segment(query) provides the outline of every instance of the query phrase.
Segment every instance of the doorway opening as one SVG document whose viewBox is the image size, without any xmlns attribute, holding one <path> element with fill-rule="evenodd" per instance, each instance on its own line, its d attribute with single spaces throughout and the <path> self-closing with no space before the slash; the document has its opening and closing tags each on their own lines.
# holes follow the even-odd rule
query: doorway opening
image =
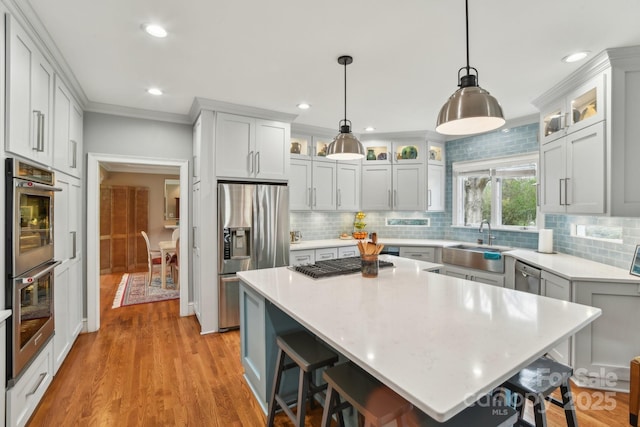
<svg viewBox="0 0 640 427">
<path fill-rule="evenodd" d="M 189 315 L 189 273 L 187 252 L 189 235 L 188 230 L 189 195 L 188 186 L 188 162 L 169 160 L 89 153 L 88 158 L 87 181 L 87 330 L 91 332 L 100 329 L 100 272 L 134 270 L 140 268 L 140 259 L 143 255 L 146 261 L 146 246 L 142 246 L 144 241 L 137 231 L 146 231 L 155 243 L 165 240 L 178 240 L 180 257 L 179 264 L 186 267 L 177 270 L 175 279 L 179 282 L 180 316 Z M 116 206 L 116 223 L 113 228 L 109 225 L 107 234 L 105 224 L 101 222 L 101 207 L 106 208 L 100 200 L 107 195 L 114 194 L 122 199 Z M 165 180 L 173 184 L 178 181 L 179 192 L 171 186 L 171 200 L 167 200 L 166 190 L 157 190 L 154 196 L 144 189 L 143 182 L 155 187 L 154 180 L 159 180 L 164 184 Z M 150 197 L 162 198 L 161 202 L 157 201 L 153 204 L 161 207 L 152 210 Z M 131 178 L 135 180 L 128 185 L 119 185 Z M 176 218 L 177 212 L 182 212 L 184 219 Z M 163 286 L 172 279 L 164 276 Z M 104 187 L 116 187 L 114 192 Z"/>
</svg>

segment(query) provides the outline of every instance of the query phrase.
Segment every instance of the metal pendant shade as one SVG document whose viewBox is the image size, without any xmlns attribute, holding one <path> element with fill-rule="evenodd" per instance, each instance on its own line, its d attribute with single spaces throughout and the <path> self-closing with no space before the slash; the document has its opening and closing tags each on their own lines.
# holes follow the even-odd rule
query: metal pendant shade
<svg viewBox="0 0 640 427">
<path fill-rule="evenodd" d="M 465 0 L 466 32 L 466 45 L 467 65 L 458 71 L 459 88 L 448 100 L 441 109 L 437 120 L 436 131 L 442 134 L 451 135 L 466 135 L 482 133 L 496 129 L 505 123 L 502 109 L 497 100 L 478 85 L 477 80 L 478 73 L 476 69 L 469 66 L 469 42 L 468 19 L 468 0 Z M 459 77 L 462 70 L 466 70 L 466 75 Z M 475 71 L 473 75 L 470 70 Z"/>
<path fill-rule="evenodd" d="M 346 66 L 354 61 L 351 56 L 339 56 L 338 63 L 344 66 L 344 92 L 345 118 L 340 121 L 340 132 L 328 146 L 326 157 L 330 159 L 346 161 L 347 160 L 355 160 L 364 158 L 365 155 L 363 146 L 355 136 L 351 133 L 351 122 L 346 117 Z"/>
</svg>

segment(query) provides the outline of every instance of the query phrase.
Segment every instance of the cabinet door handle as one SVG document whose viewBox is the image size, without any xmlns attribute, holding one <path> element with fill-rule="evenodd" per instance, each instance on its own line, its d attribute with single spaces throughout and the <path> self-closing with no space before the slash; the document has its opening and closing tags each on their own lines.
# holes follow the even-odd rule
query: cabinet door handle
<svg viewBox="0 0 640 427">
<path fill-rule="evenodd" d="M 255 156 L 256 168 L 256 175 L 260 173 L 260 152 L 256 152 Z"/>
<path fill-rule="evenodd" d="M 39 129 L 38 128 L 39 138 L 39 150 L 37 151 L 44 152 L 45 150 L 45 146 L 44 148 L 45 140 L 44 142 L 45 132 L 45 117 L 44 113 L 39 113 L 39 121 L 38 125 Z"/>
<path fill-rule="evenodd" d="M 194 226 L 192 228 L 192 248 L 196 249 L 197 247 L 196 237 L 197 235 L 197 228 L 198 227 Z"/>
<path fill-rule="evenodd" d="M 564 205 L 563 201 L 562 194 L 563 183 L 564 179 L 559 179 L 559 202 L 560 206 L 562 206 Z"/>
<path fill-rule="evenodd" d="M 337 204 L 339 208 L 341 205 L 341 190 L 339 189 L 337 189 Z"/>
<path fill-rule="evenodd" d="M 253 174 L 254 168 L 254 152 L 252 151 L 250 151 L 247 157 L 248 163 L 248 167 L 250 175 L 251 174 Z"/>
<path fill-rule="evenodd" d="M 428 189 L 428 207 L 432 206 L 432 190 L 430 189 Z"/>
<path fill-rule="evenodd" d="M 33 116 L 33 135 L 34 145 L 32 148 L 34 151 L 41 152 L 43 151 L 40 146 L 41 142 L 41 117 L 42 113 L 38 110 L 33 110 L 32 114 Z"/>
<path fill-rule="evenodd" d="M 388 190 L 388 206 L 391 207 L 392 207 L 391 190 Z"/>
<path fill-rule="evenodd" d="M 566 178 L 565 181 L 565 205 L 569 205 L 572 204 L 568 202 L 569 198 L 568 197 L 568 183 L 570 179 L 571 178 Z"/>
<path fill-rule="evenodd" d="M 394 189 L 393 191 L 394 197 L 393 206 L 396 207 L 397 207 L 398 204 L 397 199 L 397 190 Z"/>
<path fill-rule="evenodd" d="M 75 231 L 71 231 L 70 233 L 72 236 L 72 255 L 70 258 L 70 259 L 74 259 L 76 258 L 77 244 L 76 237 L 77 239 L 77 232 Z"/>
<path fill-rule="evenodd" d="M 25 397 L 27 397 L 35 394 L 40 387 L 43 382 L 47 376 L 47 373 L 45 372 L 41 373 L 40 372 L 39 378 L 37 383 L 32 390 L 25 395 Z"/>
<path fill-rule="evenodd" d="M 306 203 L 310 208 L 312 205 L 311 192 L 311 188 L 309 187 L 308 186 L 307 191 Z"/>
<path fill-rule="evenodd" d="M 541 206 L 540 201 L 540 183 L 533 184 L 536 186 L 536 206 L 539 207 Z"/>
<path fill-rule="evenodd" d="M 70 140 L 72 153 L 71 154 L 71 162 L 70 167 L 74 169 L 77 168 L 77 142 L 73 140 Z"/>
<path fill-rule="evenodd" d="M 315 187 L 313 190 L 313 207 L 317 206 L 317 190 Z"/>
</svg>

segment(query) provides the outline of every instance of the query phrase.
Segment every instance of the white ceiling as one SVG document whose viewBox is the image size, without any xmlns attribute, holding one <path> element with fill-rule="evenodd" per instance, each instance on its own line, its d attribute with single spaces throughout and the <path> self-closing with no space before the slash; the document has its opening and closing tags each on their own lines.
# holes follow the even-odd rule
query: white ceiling
<svg viewBox="0 0 640 427">
<path fill-rule="evenodd" d="M 371 125 L 379 132 L 433 130 L 440 107 L 457 87 L 457 70 L 465 64 L 464 0 L 271 0 L 116 0 L 98 1 L 76 0 L 28 0 L 55 42 L 90 102 L 187 115 L 194 96 L 296 114 L 298 123 L 336 129 L 343 114 L 343 68 L 335 62 L 339 55 L 353 55 L 355 62 L 348 67 L 348 116 L 356 133 Z M 565 64 L 559 59 L 576 50 L 590 50 L 593 55 L 606 48 L 640 44 L 640 0 L 469 0 L 471 65 L 479 70 L 479 83 L 499 100 L 508 120 L 537 113 L 530 102 L 582 64 Z M 141 30 L 141 23 L 154 22 L 164 25 L 170 33 L 166 39 L 152 39 Z M 166 94 L 160 98 L 145 93 L 149 86 L 159 86 Z M 295 106 L 304 100 L 313 106 L 304 112 Z"/>
</svg>

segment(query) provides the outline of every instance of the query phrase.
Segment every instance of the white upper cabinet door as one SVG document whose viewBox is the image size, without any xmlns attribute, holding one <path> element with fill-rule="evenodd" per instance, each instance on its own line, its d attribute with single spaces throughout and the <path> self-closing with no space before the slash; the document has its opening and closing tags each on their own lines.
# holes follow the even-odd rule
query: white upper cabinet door
<svg viewBox="0 0 640 427">
<path fill-rule="evenodd" d="M 540 172 L 541 182 L 540 203 L 542 212 L 547 213 L 557 213 L 565 211 L 564 198 L 565 193 L 566 163 L 566 145 L 564 139 L 559 139 L 541 146 Z"/>
<path fill-rule="evenodd" d="M 404 164 L 393 166 L 393 210 L 401 210 L 426 211 L 425 197 L 426 193 L 426 181 L 424 164 Z"/>
<path fill-rule="evenodd" d="M 361 167 L 359 163 L 349 163 L 337 162 L 337 210 L 344 211 L 358 211 L 360 208 L 360 194 Z"/>
<path fill-rule="evenodd" d="M 284 123 L 272 121 L 256 120 L 255 142 L 255 176 L 258 178 L 278 180 L 284 180 L 288 179 L 290 154 L 289 146 L 290 136 L 290 125 Z"/>
<path fill-rule="evenodd" d="M 289 192 L 289 196 L 290 210 L 295 211 L 300 211 L 311 210 L 312 184 L 312 164 L 310 160 L 306 160 L 292 159 L 290 167 Z"/>
<path fill-rule="evenodd" d="M 39 162 L 48 166 L 52 166 L 51 127 L 51 116 L 53 92 L 53 71 L 50 65 L 38 50 L 36 46 L 19 25 L 9 15 L 5 15 L 8 35 L 6 57 L 8 58 L 7 65 L 7 116 L 8 138 L 6 142 L 6 149 L 11 152 Z"/>
<path fill-rule="evenodd" d="M 362 201 L 361 206 L 362 210 L 391 210 L 392 206 L 391 165 L 368 165 L 366 164 L 362 166 Z"/>
<path fill-rule="evenodd" d="M 255 176 L 256 165 L 256 152 L 254 147 L 255 135 L 255 119 L 247 117 L 234 115 L 223 113 L 218 113 L 216 119 L 216 136 L 215 140 L 216 152 L 216 174 L 218 177 L 241 178 L 250 178 Z"/>
<path fill-rule="evenodd" d="M 430 163 L 428 166 L 427 195 L 427 211 L 445 211 L 445 170 L 443 165 Z"/>
<path fill-rule="evenodd" d="M 73 101 L 72 98 L 70 116 L 70 134 L 69 155 L 70 173 L 77 177 L 82 178 L 84 145 L 83 142 L 83 112 L 79 105 Z"/>
<path fill-rule="evenodd" d="M 58 76 L 56 76 L 55 83 L 53 116 L 54 120 L 53 127 L 53 167 L 60 171 L 64 172 L 77 177 L 81 177 L 82 151 L 82 118 L 83 114 L 81 109 L 76 103 L 67 88 Z"/>
<path fill-rule="evenodd" d="M 605 146 L 604 123 L 601 122 L 575 132 L 566 137 L 567 148 L 566 209 L 567 213 L 605 213 L 605 185 L 606 181 L 605 170 Z"/>
<path fill-rule="evenodd" d="M 193 128 L 193 135 L 192 148 L 193 152 L 192 173 L 193 182 L 195 183 L 200 181 L 201 160 L 202 128 L 202 115 L 200 115 L 196 121 Z"/>
<path fill-rule="evenodd" d="M 313 168 L 312 179 L 313 183 L 312 196 L 312 208 L 315 210 L 336 210 L 336 162 L 313 162 Z"/>
</svg>

